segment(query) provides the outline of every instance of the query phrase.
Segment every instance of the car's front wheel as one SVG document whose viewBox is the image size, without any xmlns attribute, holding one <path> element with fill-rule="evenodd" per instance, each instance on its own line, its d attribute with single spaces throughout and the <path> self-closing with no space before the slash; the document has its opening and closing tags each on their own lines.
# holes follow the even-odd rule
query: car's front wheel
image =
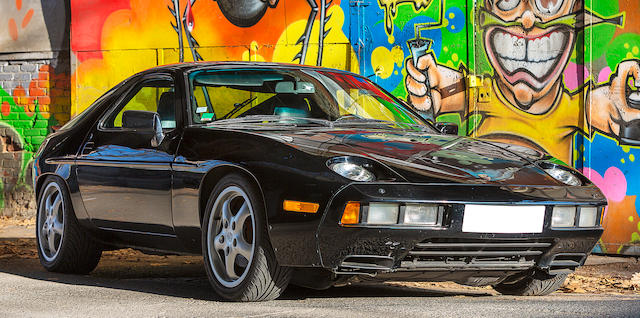
<svg viewBox="0 0 640 318">
<path fill-rule="evenodd" d="M 519 279 L 506 281 L 493 286 L 494 289 L 502 294 L 508 295 L 527 296 L 541 296 L 550 294 L 562 286 L 568 275 L 568 274 L 549 275 L 541 272 L 532 272 Z"/>
<path fill-rule="evenodd" d="M 49 271 L 56 272 L 83 274 L 89 273 L 96 267 L 100 259 L 102 252 L 99 244 L 93 240 L 79 224 L 75 216 L 68 191 L 62 180 L 54 176 L 47 176 L 38 197 L 36 234 L 38 251 L 41 264 Z"/>
<path fill-rule="evenodd" d="M 213 190 L 208 202 L 203 220 L 203 251 L 205 268 L 212 286 L 217 294 L 226 299 L 236 301 L 259 301 L 275 299 L 283 292 L 289 281 L 291 273 L 290 269 L 278 265 L 266 231 L 264 206 L 255 186 L 240 175 L 232 174 L 221 179 Z"/>
</svg>

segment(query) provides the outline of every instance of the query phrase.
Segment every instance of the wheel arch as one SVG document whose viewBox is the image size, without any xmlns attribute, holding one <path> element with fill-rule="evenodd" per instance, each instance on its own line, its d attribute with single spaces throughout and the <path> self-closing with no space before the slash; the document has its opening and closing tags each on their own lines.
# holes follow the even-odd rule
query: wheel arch
<svg viewBox="0 0 640 318">
<path fill-rule="evenodd" d="M 52 172 L 48 172 L 42 174 L 37 177 L 35 184 L 34 192 L 36 200 L 37 202 L 38 201 L 40 193 L 44 184 L 44 181 L 50 176 L 56 177 L 61 180 L 65 188 L 65 189 L 70 196 L 71 193 L 70 188 L 66 179 L 60 175 L 56 174 Z"/>
<path fill-rule="evenodd" d="M 212 168 L 206 173 L 201 182 L 199 192 L 199 203 L 198 201 L 199 219 L 201 225 L 202 223 L 207 203 L 210 195 L 216 185 L 223 177 L 232 173 L 237 173 L 245 177 L 257 187 L 260 196 L 262 200 L 263 207 L 266 213 L 267 207 L 263 189 L 257 177 L 245 167 L 233 164 L 223 164 Z M 268 219 L 264 219 L 266 223 L 268 229 Z"/>
</svg>

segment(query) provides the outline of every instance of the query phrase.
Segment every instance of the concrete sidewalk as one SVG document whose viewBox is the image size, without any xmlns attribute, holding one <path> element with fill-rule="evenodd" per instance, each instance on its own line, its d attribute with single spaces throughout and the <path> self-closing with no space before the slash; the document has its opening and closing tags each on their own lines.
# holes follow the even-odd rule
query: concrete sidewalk
<svg viewBox="0 0 640 318">
<path fill-rule="evenodd" d="M 8 225 L 0 228 L 0 240 L 28 239 L 35 239 L 35 226 L 33 225 L 24 226 L 16 225 Z M 617 256 L 595 255 L 590 255 L 586 261 L 584 265 L 601 265 L 617 263 L 625 263 L 632 259 L 631 257 Z"/>
<path fill-rule="evenodd" d="M 35 226 L 27 226 L 11 225 L 7 225 L 9 226 L 0 227 L 0 240 L 13 239 L 31 239 L 31 238 L 35 239 Z"/>
</svg>

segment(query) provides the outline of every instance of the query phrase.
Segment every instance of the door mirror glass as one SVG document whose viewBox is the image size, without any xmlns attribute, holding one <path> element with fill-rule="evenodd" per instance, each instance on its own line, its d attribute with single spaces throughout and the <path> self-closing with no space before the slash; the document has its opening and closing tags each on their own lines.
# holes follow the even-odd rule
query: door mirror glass
<svg viewBox="0 0 640 318">
<path fill-rule="evenodd" d="M 160 117 L 158 113 L 149 111 L 131 110 L 123 111 L 122 120 L 122 128 L 133 129 L 145 135 L 150 134 L 151 138 L 150 142 L 152 147 L 156 147 L 161 143 L 164 138 Z"/>
<path fill-rule="evenodd" d="M 458 133 L 458 127 L 456 124 L 443 122 L 439 122 L 434 125 L 438 131 L 439 131 L 444 134 L 455 135 L 459 134 Z"/>
</svg>

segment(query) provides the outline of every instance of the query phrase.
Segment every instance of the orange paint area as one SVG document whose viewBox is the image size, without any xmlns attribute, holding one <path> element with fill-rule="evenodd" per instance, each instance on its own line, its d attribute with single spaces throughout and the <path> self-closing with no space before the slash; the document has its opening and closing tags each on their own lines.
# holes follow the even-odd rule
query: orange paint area
<svg viewBox="0 0 640 318">
<path fill-rule="evenodd" d="M 636 244 L 640 245 L 640 241 L 638 235 L 640 231 L 640 220 L 635 210 L 635 204 L 636 196 L 626 196 L 622 201 L 618 202 L 613 201 L 609 203 L 606 216 L 602 223 L 605 231 L 601 239 L 605 248 L 604 252 L 609 253 L 621 253 L 625 247 L 630 244 Z M 618 243 L 620 242 L 629 242 L 627 243 Z M 634 236 L 636 240 L 634 243 Z"/>
</svg>

